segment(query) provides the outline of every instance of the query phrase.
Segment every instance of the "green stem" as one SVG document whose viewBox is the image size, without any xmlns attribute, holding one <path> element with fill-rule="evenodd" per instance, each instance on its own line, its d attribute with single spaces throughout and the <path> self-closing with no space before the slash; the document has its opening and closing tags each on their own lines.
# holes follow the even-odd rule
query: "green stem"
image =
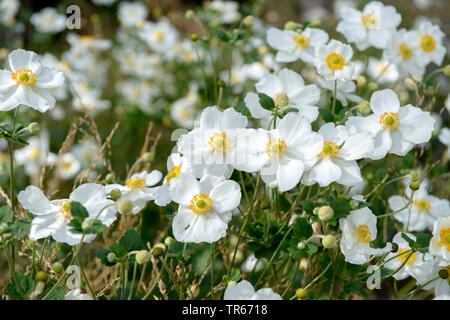
<svg viewBox="0 0 450 320">
<path fill-rule="evenodd" d="M 128 295 L 128 300 L 131 300 L 133 289 L 136 277 L 137 269 L 137 261 L 135 260 L 133 273 L 132 280 L 130 288 L 129 297 Z"/>
</svg>

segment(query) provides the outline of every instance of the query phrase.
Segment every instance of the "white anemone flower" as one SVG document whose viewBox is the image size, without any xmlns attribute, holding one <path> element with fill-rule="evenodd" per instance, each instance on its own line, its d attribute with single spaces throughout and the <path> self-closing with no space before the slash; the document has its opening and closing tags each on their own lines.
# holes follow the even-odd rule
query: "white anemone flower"
<svg viewBox="0 0 450 320">
<path fill-rule="evenodd" d="M 121 191 L 121 197 L 118 201 L 126 199 L 131 201 L 133 206 L 130 214 L 137 214 L 144 209 L 147 203 L 152 200 L 156 200 L 156 192 L 159 187 L 152 187 L 155 185 L 162 179 L 162 174 L 159 170 L 154 170 L 149 173 L 147 171 L 143 171 L 139 173 L 136 173 L 126 180 L 125 186 L 118 184 L 110 184 L 105 187 L 108 193 L 117 188 Z"/>
<path fill-rule="evenodd" d="M 267 32 L 267 41 L 269 45 L 277 50 L 276 61 L 286 63 L 295 61 L 299 59 L 307 63 L 312 64 L 314 63 L 315 51 L 316 47 L 320 45 L 325 45 L 328 41 L 328 34 L 324 31 L 320 29 L 307 27 L 300 33 L 289 30 L 282 30 L 275 28 L 270 28 Z"/>
<path fill-rule="evenodd" d="M 382 84 L 394 84 L 399 78 L 399 74 L 396 65 L 385 60 L 381 59 L 379 60 L 373 57 L 369 57 L 369 62 L 367 70 L 369 76 L 373 78 L 377 83 Z"/>
<path fill-rule="evenodd" d="M 316 80 L 318 85 L 334 94 L 335 86 L 336 83 L 336 99 L 339 100 L 344 107 L 348 106 L 349 101 L 359 103 L 363 101 L 363 99 L 354 93 L 356 90 L 356 85 L 354 81 L 349 81 L 335 80 L 338 82 L 332 81 L 328 81 L 323 78 L 318 76 Z"/>
<path fill-rule="evenodd" d="M 282 300 L 281 296 L 273 292 L 272 288 L 262 288 L 255 292 L 255 291 L 251 283 L 246 280 L 242 280 L 238 283 L 233 283 L 228 284 L 224 294 L 224 300 Z"/>
<path fill-rule="evenodd" d="M 172 227 L 176 241 L 200 243 L 202 242 L 213 243 L 226 236 L 228 224 L 232 217 L 232 210 L 239 206 L 241 198 L 241 193 L 239 185 L 235 181 L 227 180 L 223 177 L 214 176 L 206 174 L 199 182 L 193 175 L 186 173 L 182 173 L 174 183 L 174 187 L 172 193 L 172 200 L 179 204 L 179 209 L 173 220 Z"/>
<path fill-rule="evenodd" d="M 316 155 L 317 161 L 314 166 L 303 175 L 302 184 L 311 185 L 317 182 L 322 188 L 333 182 L 348 186 L 355 186 L 363 182 L 359 167 L 356 161 L 368 155 L 373 151 L 374 146 L 370 133 L 364 133 L 350 134 L 344 126 L 336 126 L 332 123 L 327 123 L 320 128 L 318 132 L 323 138 L 323 144 L 322 151 Z"/>
<path fill-rule="evenodd" d="M 171 118 L 179 125 L 183 127 L 188 129 L 192 129 L 194 125 L 195 115 L 196 114 L 195 109 L 195 104 L 198 102 L 199 98 L 197 90 L 195 87 L 192 87 L 186 96 L 173 102 L 170 109 Z"/>
<path fill-rule="evenodd" d="M 447 146 L 447 156 L 450 156 L 450 129 L 446 127 L 443 127 L 438 137 L 439 141 L 446 146 Z"/>
<path fill-rule="evenodd" d="M 63 84 L 64 80 L 64 76 L 62 72 L 57 71 L 41 64 L 39 56 L 34 52 L 18 49 L 11 52 L 8 57 L 7 66 L 8 70 L 0 70 L 0 111 L 8 111 L 13 109 L 20 105 L 25 105 L 41 112 L 45 112 L 55 106 L 55 99 L 48 89 L 56 88 Z"/>
<path fill-rule="evenodd" d="M 318 103 L 320 99 L 320 90 L 315 84 L 305 85 L 302 76 L 291 70 L 284 68 L 277 75 L 273 74 L 266 74 L 255 86 L 258 92 L 264 93 L 273 99 L 277 108 L 282 109 L 292 108 L 297 109 L 299 114 L 303 116 L 310 122 L 316 121 L 318 114 Z M 260 105 L 258 94 L 250 92 L 246 96 L 244 101 L 252 116 L 257 119 L 272 119 L 271 111 L 265 109 Z"/>
<path fill-rule="evenodd" d="M 384 266 L 392 271 L 398 270 L 393 276 L 397 280 L 401 280 L 405 279 L 409 276 L 419 280 L 426 276 L 429 271 L 428 269 L 433 266 L 429 258 L 427 258 L 420 252 L 413 252 L 408 243 L 402 236 L 400 232 L 395 235 L 392 242 L 398 244 L 398 250 L 394 253 L 392 252 L 387 255 L 385 259 L 386 262 Z M 405 234 L 414 241 L 416 238 L 413 234 L 407 233 Z M 399 270 L 398 269 L 403 265 L 403 267 Z"/>
<path fill-rule="evenodd" d="M 123 1 L 119 3 L 117 15 L 119 22 L 123 25 L 127 27 L 134 27 L 140 24 L 147 18 L 148 14 L 148 9 L 143 3 L 136 1 L 137 2 Z"/>
<path fill-rule="evenodd" d="M 372 1 L 365 6 L 362 12 L 350 7 L 345 7 L 341 8 L 340 16 L 343 20 L 338 24 L 336 30 L 344 35 L 350 42 L 354 42 L 358 50 L 362 51 L 372 46 L 382 50 L 388 45 L 388 41 L 393 33 L 401 22 L 401 16 L 393 6 L 384 6 L 380 1 Z"/>
<path fill-rule="evenodd" d="M 7 26 L 13 25 L 15 21 L 15 17 L 20 7 L 20 1 L 16 0 L 0 0 L 0 24 L 3 24 Z"/>
<path fill-rule="evenodd" d="M 153 51 L 163 54 L 172 54 L 173 49 L 178 42 L 179 35 L 177 30 L 173 27 L 168 19 L 164 18 L 155 23 L 149 22 L 145 22 L 140 30 L 139 35 L 148 45 Z"/>
<path fill-rule="evenodd" d="M 390 89 L 373 92 L 370 102 L 371 109 L 374 113 L 366 117 L 351 117 L 347 120 L 346 125 L 351 131 L 364 132 L 370 132 L 374 140 L 374 152 L 368 157 L 375 160 L 384 158 L 388 152 L 401 156 L 406 155 L 415 145 L 429 141 L 433 130 L 435 121 L 429 112 L 424 112 L 419 108 L 409 105 L 400 107 L 400 102 L 396 93 Z"/>
<path fill-rule="evenodd" d="M 448 264 L 450 264 L 450 215 L 445 216 L 447 217 L 442 217 L 437 220 L 434 225 L 433 232 L 433 236 L 430 242 L 429 251 L 431 254 L 443 260 Z"/>
<path fill-rule="evenodd" d="M 329 81 L 334 80 L 352 80 L 355 70 L 354 65 L 351 60 L 353 55 L 353 51 L 350 45 L 345 44 L 339 41 L 332 39 L 327 45 L 320 45 L 316 47 L 314 64 L 319 74 Z"/>
<path fill-rule="evenodd" d="M 431 267 L 426 268 L 424 271 L 428 271 L 426 276 L 420 279 L 418 279 L 417 284 L 420 285 L 426 285 L 422 288 L 425 290 L 430 290 L 434 289 L 434 291 L 436 298 L 442 296 L 450 296 L 450 282 L 446 279 L 442 279 L 439 274 L 440 271 L 443 270 L 447 271 L 450 275 L 450 261 L 440 260 L 435 258 L 430 261 L 433 263 Z"/>
<path fill-rule="evenodd" d="M 255 172 L 260 171 L 263 181 L 271 188 L 277 187 L 280 192 L 288 191 L 296 186 L 299 182 L 304 171 L 310 169 L 314 164 L 316 160 L 316 155 L 321 152 L 323 144 L 323 137 L 312 131 L 310 123 L 305 118 L 294 112 L 290 112 L 277 123 L 277 128 L 270 131 L 262 129 L 255 130 L 251 129 L 241 137 L 242 141 L 238 146 L 237 158 L 235 165 L 236 169 L 249 172 Z"/>
<path fill-rule="evenodd" d="M 57 10 L 51 7 L 47 7 L 38 12 L 32 14 L 30 21 L 33 24 L 37 31 L 45 33 L 58 33 L 62 31 L 66 28 L 66 21 L 67 17 L 65 15 L 57 13 Z"/>
<path fill-rule="evenodd" d="M 220 14 L 220 21 L 225 24 L 229 24 L 233 23 L 238 20 L 240 16 L 239 9 L 239 3 L 235 1 L 231 1 L 213 0 L 214 1 L 208 3 L 208 7 L 213 10 L 218 11 Z"/>
<path fill-rule="evenodd" d="M 76 156 L 69 152 L 64 154 L 63 154 L 59 160 L 57 160 L 56 170 L 58 174 L 62 179 L 66 180 L 71 179 L 80 171 L 81 167 L 81 163 Z"/>
<path fill-rule="evenodd" d="M 439 26 L 435 25 L 428 21 L 424 21 L 418 26 L 417 30 L 412 31 L 418 44 L 415 45 L 420 49 L 416 51 L 417 57 L 417 61 L 420 65 L 425 66 L 432 62 L 439 66 L 441 65 L 447 51 L 447 50 L 443 44 L 443 41 L 446 35 L 440 30 Z"/>
<path fill-rule="evenodd" d="M 88 35 L 79 35 L 73 32 L 66 35 L 67 42 L 71 45 L 74 50 L 97 51 L 103 51 L 111 48 L 112 44 L 110 40 L 104 39 L 98 39 L 92 36 Z"/>
<path fill-rule="evenodd" d="M 368 262 L 371 255 L 375 255 L 378 256 L 387 253 L 392 250 L 390 242 L 385 248 L 379 249 L 372 248 L 369 244 L 376 239 L 377 235 L 376 217 L 369 208 L 365 207 L 360 209 L 350 211 L 350 214 L 345 218 L 339 219 L 339 225 L 342 232 L 342 238 L 340 242 L 340 249 L 345 257 L 345 261 L 354 264 L 360 265 Z"/>
<path fill-rule="evenodd" d="M 435 223 L 438 218 L 443 217 L 450 216 L 450 208 L 449 201 L 445 199 L 441 199 L 437 197 L 427 193 L 426 189 L 422 187 L 414 193 L 412 204 L 394 215 L 395 219 L 406 225 L 408 230 L 413 231 L 417 231 L 432 230 Z M 396 211 L 401 209 L 407 206 L 408 202 L 407 198 L 397 195 L 389 197 L 388 202 L 391 210 Z M 411 188 L 406 188 L 407 197 L 411 196 Z"/>
<path fill-rule="evenodd" d="M 194 176 L 200 178 L 207 173 L 228 178 L 231 176 L 233 169 L 232 164 L 235 157 L 235 150 L 238 142 L 237 137 L 237 129 L 241 129 L 247 127 L 247 118 L 234 110 L 232 107 L 222 112 L 215 107 L 208 107 L 203 110 L 200 119 L 200 126 L 181 136 L 178 141 L 178 151 L 188 158 L 191 164 Z"/>
<path fill-rule="evenodd" d="M 81 289 L 77 288 L 70 291 L 64 296 L 64 300 L 93 300 L 93 299 L 90 295 L 85 293 L 81 293 Z"/>
<path fill-rule="evenodd" d="M 115 221 L 117 209 L 112 200 L 107 199 L 107 194 L 104 187 L 100 185 L 91 183 L 87 183 L 79 186 L 70 194 L 69 199 L 61 199 L 49 201 L 48 199 L 38 187 L 33 186 L 29 186 L 18 194 L 18 199 L 23 208 L 29 211 L 35 216 L 31 223 L 30 235 L 29 236 L 30 240 L 36 240 L 51 236 L 55 241 L 75 245 L 80 243 L 83 235 L 80 233 L 72 233 L 68 225 L 72 217 L 70 210 L 70 204 L 73 200 L 79 202 L 85 207 L 89 214 L 89 218 L 96 218 L 104 225 L 109 226 Z M 88 243 L 95 239 L 96 234 L 86 234 L 83 241 Z"/>
</svg>

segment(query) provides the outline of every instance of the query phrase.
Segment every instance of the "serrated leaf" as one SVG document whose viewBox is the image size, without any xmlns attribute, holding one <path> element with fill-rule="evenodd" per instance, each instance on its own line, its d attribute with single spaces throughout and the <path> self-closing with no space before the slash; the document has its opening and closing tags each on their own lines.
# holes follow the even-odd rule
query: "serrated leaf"
<svg viewBox="0 0 450 320">
<path fill-rule="evenodd" d="M 267 95 L 263 93 L 258 93 L 259 101 L 261 106 L 265 109 L 270 111 L 274 109 L 275 107 L 274 100 L 273 102 L 272 98 Z"/>
<path fill-rule="evenodd" d="M 28 296 L 34 291 L 35 285 L 35 281 L 30 278 L 26 276 L 22 273 L 17 271 L 16 276 L 19 284 L 24 294 Z M 6 290 L 11 299 L 18 300 L 22 300 L 19 290 L 17 287 L 14 279 L 11 279 L 11 282 L 6 285 Z"/>
<path fill-rule="evenodd" d="M 12 220 L 14 216 L 14 214 L 10 206 L 5 205 L 1 207 L 0 208 L 0 223 L 4 223 L 8 222 Z"/>
<path fill-rule="evenodd" d="M 24 237 L 29 233 L 31 225 L 30 221 L 22 219 L 14 222 L 10 225 L 10 229 L 14 236 L 14 239 L 20 239 Z"/>
<path fill-rule="evenodd" d="M 305 240 L 312 236 L 313 232 L 312 227 L 305 218 L 299 217 L 297 217 L 294 222 L 293 230 L 295 237 L 299 239 L 300 240 Z"/>
<path fill-rule="evenodd" d="M 334 213 L 334 217 L 337 219 L 346 217 L 349 213 L 351 208 L 349 204 L 346 200 L 338 199 L 334 200 L 330 200 L 329 203 L 329 204 L 333 209 Z"/>
<path fill-rule="evenodd" d="M 319 113 L 322 117 L 325 122 L 333 122 L 334 120 L 333 114 L 332 114 L 330 110 L 324 108 L 320 108 L 318 109 Z"/>
<path fill-rule="evenodd" d="M 247 117 L 250 117 L 251 115 L 251 114 L 248 108 L 246 107 L 245 102 L 241 101 L 239 101 L 234 107 L 235 111 L 236 111 Z"/>
<path fill-rule="evenodd" d="M 132 229 L 130 229 L 123 235 L 119 241 L 120 245 L 128 251 L 128 252 L 136 250 L 141 250 L 143 246 L 143 242 L 140 238 L 139 235 L 136 230 Z"/>
<path fill-rule="evenodd" d="M 85 207 L 80 203 L 75 201 L 71 202 L 70 203 L 70 211 L 72 216 L 75 217 L 80 217 L 84 219 L 85 218 L 89 216 L 89 214 Z"/>
<path fill-rule="evenodd" d="M 314 211 L 315 204 L 309 201 L 305 200 L 303 201 L 302 202 L 302 206 L 304 210 L 305 211 L 309 214 L 313 215 L 313 209 Z"/>
</svg>

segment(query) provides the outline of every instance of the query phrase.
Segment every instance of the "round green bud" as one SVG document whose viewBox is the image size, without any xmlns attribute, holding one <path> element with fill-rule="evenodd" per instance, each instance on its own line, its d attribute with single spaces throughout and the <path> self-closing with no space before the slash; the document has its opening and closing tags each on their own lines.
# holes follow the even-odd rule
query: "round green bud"
<svg viewBox="0 0 450 320">
<path fill-rule="evenodd" d="M 306 243 L 303 241 L 302 241 L 297 244 L 297 248 L 300 250 L 302 250 L 306 247 Z"/>
<path fill-rule="evenodd" d="M 270 202 L 267 200 L 263 200 L 262 202 L 261 200 L 260 207 L 263 210 L 270 208 Z"/>
<path fill-rule="evenodd" d="M 217 82 L 217 86 L 220 87 L 225 87 L 226 85 L 224 81 L 219 79 Z"/>
<path fill-rule="evenodd" d="M 365 86 L 367 82 L 366 78 L 362 75 L 361 75 L 356 78 L 356 85 L 359 89 L 360 88 Z"/>
<path fill-rule="evenodd" d="M 355 210 L 358 209 L 359 205 L 359 202 L 354 200 L 351 200 L 349 203 L 349 204 L 351 208 L 351 209 Z"/>
<path fill-rule="evenodd" d="M 147 250 L 142 250 L 137 253 L 136 254 L 135 258 L 137 263 L 142 265 L 149 261 L 150 258 L 149 253 Z"/>
<path fill-rule="evenodd" d="M 396 253 L 398 251 L 399 247 L 397 243 L 393 242 L 392 245 L 391 253 L 392 251 L 392 253 Z"/>
<path fill-rule="evenodd" d="M 307 290 L 303 289 L 304 288 L 300 288 L 296 290 L 296 295 L 297 299 L 303 299 L 307 297 Z"/>
<path fill-rule="evenodd" d="M 395 169 L 393 168 L 387 168 L 386 170 L 388 174 L 392 176 L 393 175 L 395 174 Z"/>
<path fill-rule="evenodd" d="M 418 190 L 420 188 L 420 184 L 417 182 L 411 182 L 409 186 L 412 190 Z"/>
<path fill-rule="evenodd" d="M 163 255 L 166 249 L 165 245 L 161 243 L 158 243 L 153 246 L 153 248 L 152 253 L 154 257 L 158 257 Z"/>
<path fill-rule="evenodd" d="M 39 123 L 35 122 L 33 122 L 28 125 L 28 129 L 31 134 L 34 135 L 38 134 L 40 130 L 40 126 Z"/>
<path fill-rule="evenodd" d="M 312 18 L 310 23 L 311 27 L 319 27 L 322 23 L 321 19 L 318 17 L 314 17 Z"/>
<path fill-rule="evenodd" d="M 118 211 L 122 214 L 127 214 L 131 212 L 133 208 L 133 203 L 128 199 L 123 199 L 118 202 Z"/>
<path fill-rule="evenodd" d="M 237 285 L 237 282 L 236 281 L 230 280 L 228 283 L 228 285 Z"/>
<path fill-rule="evenodd" d="M 320 207 L 317 214 L 320 220 L 325 221 L 329 221 L 334 215 L 334 210 L 329 206 L 323 206 L 321 207 Z"/>
<path fill-rule="evenodd" d="M 193 10 L 187 10 L 185 14 L 185 19 L 188 20 L 192 20 L 195 16 L 195 14 Z"/>
<path fill-rule="evenodd" d="M 38 273 L 37 271 L 36 277 L 36 281 L 46 282 L 45 281 L 47 280 L 48 276 L 46 272 L 44 271 L 39 271 Z"/>
<path fill-rule="evenodd" d="M 105 178 L 106 182 L 110 184 L 111 184 L 115 182 L 115 178 L 113 174 L 109 173 L 108 173 Z"/>
<path fill-rule="evenodd" d="M 379 87 L 379 85 L 375 82 L 370 82 L 368 85 L 369 90 L 372 91 L 376 91 Z"/>
<path fill-rule="evenodd" d="M 112 190 L 111 191 L 109 195 L 111 199 L 111 200 L 116 201 L 122 196 L 122 195 L 121 191 L 117 188 L 116 188 Z"/>
<path fill-rule="evenodd" d="M 192 41 L 197 41 L 199 38 L 197 34 L 192 34 L 191 33 L 190 38 Z"/>
<path fill-rule="evenodd" d="M 448 65 L 444 67 L 443 72 L 445 76 L 450 77 L 450 65 Z"/>
<path fill-rule="evenodd" d="M 170 237 L 166 237 L 164 241 L 165 247 L 166 245 L 169 249 L 176 241 L 175 239 L 169 236 Z"/>
<path fill-rule="evenodd" d="M 115 263 L 119 261 L 117 260 L 119 260 L 117 256 L 114 252 L 110 252 L 109 254 L 108 252 L 107 258 L 106 258 L 109 263 Z"/>
<path fill-rule="evenodd" d="M 52 270 L 56 273 L 60 273 L 64 271 L 64 267 L 62 263 L 60 262 L 54 262 L 52 266 Z"/>
<path fill-rule="evenodd" d="M 439 270 L 438 274 L 440 278 L 445 280 L 448 279 L 449 275 L 449 274 L 448 270 L 444 269 L 440 269 L 442 270 Z"/>
<path fill-rule="evenodd" d="M 149 152 L 147 152 L 143 154 L 142 158 L 143 162 L 149 163 L 153 161 L 154 159 L 154 154 Z"/>
<path fill-rule="evenodd" d="M 0 235 L 1 235 L 7 232 L 8 231 L 8 227 L 7 223 L 4 223 L 0 224 Z"/>
<path fill-rule="evenodd" d="M 250 27 L 254 24 L 255 18 L 253 16 L 249 15 L 244 18 L 243 23 L 245 26 Z"/>
<path fill-rule="evenodd" d="M 408 176 L 411 181 L 416 182 L 420 179 L 420 173 L 417 171 L 412 171 Z"/>
<path fill-rule="evenodd" d="M 87 217 L 87 218 L 84 219 L 81 226 L 83 231 L 85 232 L 89 232 L 92 228 L 94 224 L 95 220 L 95 219 Z"/>
<path fill-rule="evenodd" d="M 358 110 L 363 114 L 368 114 L 372 112 L 370 104 L 368 101 L 362 101 L 358 106 Z"/>
<path fill-rule="evenodd" d="M 298 25 L 298 24 L 292 21 L 289 21 L 285 23 L 284 28 L 286 30 L 288 30 L 293 31 L 297 29 Z"/>
<path fill-rule="evenodd" d="M 319 207 L 315 207 L 313 210 L 313 214 L 316 215 L 318 215 L 318 212 L 320 208 Z"/>
<path fill-rule="evenodd" d="M 328 249 L 333 248 L 336 242 L 336 238 L 332 235 L 327 235 L 322 239 L 322 243 L 323 247 L 327 248 Z"/>
</svg>

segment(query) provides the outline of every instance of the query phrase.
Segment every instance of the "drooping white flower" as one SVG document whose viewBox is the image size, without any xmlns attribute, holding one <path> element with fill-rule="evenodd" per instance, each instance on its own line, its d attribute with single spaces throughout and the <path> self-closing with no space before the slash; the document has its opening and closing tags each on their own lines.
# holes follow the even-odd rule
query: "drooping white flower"
<svg viewBox="0 0 450 320">
<path fill-rule="evenodd" d="M 309 122 L 313 122 L 318 117 L 318 109 L 317 105 L 320 98 L 320 89 L 315 85 L 305 85 L 303 78 L 295 72 L 285 68 L 280 71 L 278 75 L 272 74 L 265 75 L 255 86 L 258 92 L 262 92 L 272 98 L 277 108 L 282 109 L 292 108 L 297 109 L 299 114 L 305 117 Z M 263 108 L 260 104 L 258 94 L 250 92 L 246 96 L 244 101 L 252 116 L 257 119 L 270 119 L 273 117 L 270 111 Z"/>
<path fill-rule="evenodd" d="M 417 144 L 426 142 L 431 138 L 431 134 L 434 128 L 435 120 L 430 116 L 429 112 L 425 112 L 418 108 L 410 105 L 400 107 L 400 102 L 396 93 L 390 89 L 373 92 L 370 102 L 371 109 L 374 113 L 366 117 L 350 117 L 345 125 L 353 132 L 370 132 L 374 140 L 374 152 L 368 157 L 375 160 L 383 158 L 389 152 L 397 155 L 404 156 Z"/>
<path fill-rule="evenodd" d="M 222 112 L 215 107 L 208 107 L 203 110 L 200 119 L 200 123 L 199 127 L 195 128 L 187 134 L 180 136 L 177 144 L 179 152 L 186 156 L 190 163 L 195 177 L 200 178 L 207 173 L 228 178 L 231 176 L 233 169 L 232 164 L 235 157 L 235 149 L 238 142 L 236 139 L 237 135 L 237 129 L 245 128 L 247 124 L 247 118 L 234 110 L 232 107 Z"/>
<path fill-rule="evenodd" d="M 70 291 L 64 296 L 64 300 L 93 300 L 93 299 L 90 295 L 85 293 L 81 293 L 81 289 L 77 288 L 79 289 L 74 289 Z"/>
<path fill-rule="evenodd" d="M 274 28 L 270 28 L 267 32 L 267 41 L 269 45 L 277 50 L 276 61 L 279 62 L 292 62 L 299 59 L 307 63 L 312 64 L 314 63 L 315 51 L 316 47 L 320 45 L 325 45 L 328 41 L 328 34 L 324 31 L 320 29 L 307 27 L 300 33 L 289 30 L 281 30 Z"/>
<path fill-rule="evenodd" d="M 236 169 L 249 172 L 255 172 L 260 171 L 263 181 L 271 188 L 277 187 L 280 192 L 284 192 L 293 188 L 298 184 L 304 171 L 310 169 L 314 164 L 316 160 L 316 155 L 322 150 L 323 142 L 323 138 L 319 135 L 311 131 L 311 125 L 305 118 L 294 112 L 291 112 L 278 122 L 276 129 L 269 131 L 262 129 L 255 130 L 251 129 L 241 137 L 242 141 L 238 146 L 237 151 L 237 157 L 235 165 Z"/>
<path fill-rule="evenodd" d="M 259 289 L 256 293 L 251 283 L 246 280 L 242 280 L 238 283 L 230 283 L 225 291 L 224 296 L 224 300 L 282 300 L 281 296 L 273 292 L 272 288 L 267 288 Z"/>
<path fill-rule="evenodd" d="M 354 186 L 363 182 L 359 167 L 356 161 L 366 156 L 372 152 L 374 146 L 370 133 L 364 133 L 350 134 L 344 126 L 336 126 L 332 123 L 327 123 L 319 129 L 318 134 L 323 137 L 323 144 L 322 151 L 316 155 L 316 162 L 314 166 L 303 175 L 302 184 L 311 185 L 317 182 L 321 187 L 328 186 L 331 182 L 336 182 L 343 185 Z"/>
<path fill-rule="evenodd" d="M 122 1 L 119 5 L 117 15 L 118 15 L 118 19 L 120 23 L 127 27 L 134 27 L 140 24 L 147 18 L 148 14 L 148 9 L 143 3 L 139 2 Z"/>
<path fill-rule="evenodd" d="M 437 220 L 434 225 L 433 232 L 433 236 L 430 242 L 429 251 L 431 254 L 441 259 L 448 264 L 450 264 L 450 215 L 445 216 L 447 217 L 442 217 Z"/>
<path fill-rule="evenodd" d="M 159 187 L 152 187 L 160 181 L 162 177 L 162 173 L 158 170 L 154 170 L 149 173 L 147 171 L 143 171 L 139 173 L 136 173 L 126 180 L 125 186 L 118 184 L 111 184 L 106 186 L 105 188 L 108 193 L 116 188 L 120 190 L 122 195 L 119 201 L 126 199 L 132 201 L 133 207 L 130 214 L 137 214 L 144 209 L 147 203 L 152 200 L 155 200 L 155 194 Z"/>
<path fill-rule="evenodd" d="M 336 86 L 336 99 L 341 102 L 344 107 L 348 106 L 349 101 L 359 103 L 363 101 L 363 99 L 354 93 L 356 90 L 356 85 L 354 81 L 341 81 L 343 80 L 328 81 L 323 78 L 318 76 L 316 80 L 318 85 L 334 94 L 335 86 L 335 81 L 337 81 Z"/>
<path fill-rule="evenodd" d="M 50 33 L 54 34 L 63 31 L 66 27 L 66 16 L 58 13 L 56 9 L 51 7 L 47 7 L 38 12 L 31 15 L 30 22 L 33 24 L 37 31 L 46 33 Z"/>
<path fill-rule="evenodd" d="M 399 249 L 394 253 L 389 253 L 385 258 L 386 263 L 383 265 L 387 268 L 394 271 L 399 269 L 403 264 L 403 267 L 392 276 L 397 280 L 401 280 L 406 279 L 409 275 L 416 279 L 421 279 L 426 276 L 429 271 L 428 269 L 432 267 L 432 263 L 428 257 L 426 260 L 421 252 L 413 252 L 408 243 L 402 236 L 400 232 L 395 235 L 392 242 L 397 244 Z M 414 241 L 416 238 L 413 234 L 407 233 L 405 234 Z"/>
<path fill-rule="evenodd" d="M 156 23 L 149 22 L 145 22 L 140 30 L 139 34 L 142 39 L 146 42 L 151 49 L 158 53 L 171 54 L 174 47 L 178 41 L 178 32 L 171 24 L 168 19 L 162 18 Z"/>
<path fill-rule="evenodd" d="M 8 111 L 13 109 L 20 105 L 25 105 L 41 112 L 45 112 L 55 106 L 55 99 L 48 89 L 56 88 L 64 83 L 64 78 L 63 73 L 42 65 L 39 56 L 34 52 L 18 49 L 11 52 L 8 57 L 7 66 L 8 70 L 0 70 L 0 111 Z"/>
<path fill-rule="evenodd" d="M 395 8 L 392 6 L 385 6 L 382 2 L 376 1 L 372 1 L 365 6 L 362 12 L 350 7 L 345 7 L 341 8 L 341 18 L 343 19 L 338 25 L 336 30 L 344 35 L 350 42 L 354 42 L 360 51 L 364 50 L 371 46 L 373 46 L 379 49 L 384 49 L 388 44 L 388 40 L 401 22 L 401 15 L 397 13 Z"/>
<path fill-rule="evenodd" d="M 350 211 L 350 214 L 345 218 L 339 219 L 339 225 L 342 232 L 342 238 L 340 242 L 340 247 L 341 251 L 345 257 L 345 261 L 354 264 L 363 264 L 367 262 L 372 254 L 378 256 L 391 251 L 391 245 L 389 242 L 386 247 L 382 249 L 377 249 L 370 247 L 369 243 L 376 239 L 377 235 L 376 217 L 369 208 L 365 207 L 360 209 Z"/>
<path fill-rule="evenodd" d="M 329 81 L 334 80 L 351 80 L 354 75 L 354 67 L 352 62 L 353 50 L 350 46 L 339 41 L 333 39 L 326 45 L 320 45 L 316 47 L 314 64 L 319 74 Z"/>
<path fill-rule="evenodd" d="M 30 211 L 35 216 L 32 221 L 29 238 L 32 240 L 37 240 L 50 236 L 56 241 L 74 245 L 79 244 L 82 238 L 82 233 L 72 233 L 68 225 L 72 217 L 70 210 L 70 202 L 75 201 L 80 202 L 87 210 L 90 218 L 94 219 L 99 215 L 97 219 L 104 225 L 109 226 L 115 221 L 117 209 L 112 200 L 107 199 L 107 194 L 104 187 L 100 185 L 91 183 L 87 183 L 79 186 L 70 194 L 69 199 L 61 199 L 49 201 L 48 199 L 38 187 L 33 186 L 29 186 L 18 194 L 18 199 L 23 208 Z M 88 243 L 95 239 L 96 234 L 86 234 L 83 241 Z M 108 205 L 112 205 L 102 211 L 100 211 Z"/>
<path fill-rule="evenodd" d="M 395 214 L 393 218 L 408 226 L 407 229 L 411 231 L 415 231 L 432 230 L 435 223 L 438 218 L 443 217 L 450 216 L 450 208 L 449 201 L 445 199 L 441 199 L 428 193 L 425 188 L 421 188 L 414 193 L 412 205 Z M 408 203 L 407 198 L 397 195 L 389 197 L 388 202 L 391 210 L 396 211 L 405 207 Z M 407 197 L 411 196 L 411 188 L 406 188 Z"/>
<path fill-rule="evenodd" d="M 446 35 L 440 30 L 439 26 L 435 25 L 428 21 L 423 21 L 425 22 L 420 23 L 417 30 L 412 30 L 416 43 L 415 47 L 420 48 L 416 52 L 418 64 L 424 67 L 432 62 L 439 66 L 441 65 L 447 51 L 447 50 L 442 43 Z"/>
<path fill-rule="evenodd" d="M 370 77 L 372 77 L 377 83 L 382 84 L 392 84 L 396 82 L 399 78 L 399 74 L 397 70 L 396 65 L 387 61 L 383 60 L 379 60 L 373 57 L 369 57 L 369 62 L 367 70 Z"/>
<path fill-rule="evenodd" d="M 179 204 L 179 209 L 173 220 L 172 227 L 175 239 L 182 242 L 192 242 L 196 243 L 205 242 L 212 243 L 226 236 L 226 231 L 228 227 L 228 223 L 232 217 L 232 210 L 236 208 L 240 203 L 241 195 L 240 187 L 235 181 L 227 180 L 223 177 L 214 176 L 207 174 L 199 181 L 192 175 L 188 173 L 183 173 L 173 182 L 172 199 Z"/>
</svg>

